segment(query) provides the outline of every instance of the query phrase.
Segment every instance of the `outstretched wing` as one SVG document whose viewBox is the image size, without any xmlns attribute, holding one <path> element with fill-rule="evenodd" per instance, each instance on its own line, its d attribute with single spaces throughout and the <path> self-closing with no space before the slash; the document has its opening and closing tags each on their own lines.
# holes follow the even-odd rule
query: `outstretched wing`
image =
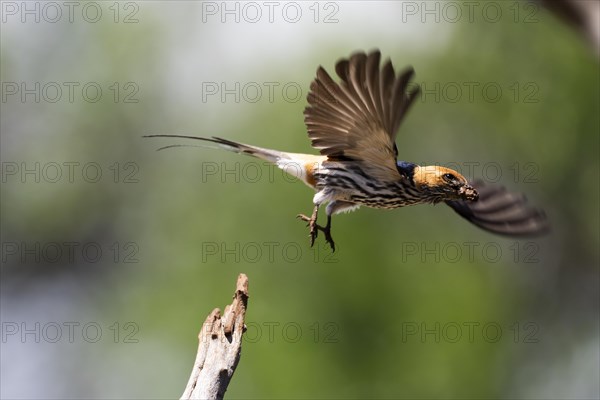
<svg viewBox="0 0 600 400">
<path fill-rule="evenodd" d="M 332 160 L 350 160 L 362 162 L 369 172 L 381 179 L 396 180 L 400 177 L 396 167 L 397 149 L 395 143 L 396 133 L 409 107 L 417 96 L 419 89 L 415 84 L 409 92 L 409 81 L 414 72 L 409 66 L 396 77 L 391 61 L 387 60 L 380 69 L 380 52 L 376 50 L 368 54 L 355 52 L 349 59 L 342 59 L 336 65 L 336 72 L 341 79 L 341 83 L 336 83 L 322 67 L 318 67 L 316 79 L 311 83 L 308 99 L 309 106 L 304 110 L 305 120 L 313 147 Z"/>
<path fill-rule="evenodd" d="M 551 229 L 545 214 L 542 210 L 529 206 L 524 195 L 520 193 L 509 192 L 504 186 L 486 184 L 482 181 L 478 180 L 471 185 L 479 192 L 479 200 L 472 202 L 459 200 L 445 202 L 460 215 L 475 225 L 485 230 L 498 234 L 509 236 L 535 236 L 546 233 Z"/>
</svg>

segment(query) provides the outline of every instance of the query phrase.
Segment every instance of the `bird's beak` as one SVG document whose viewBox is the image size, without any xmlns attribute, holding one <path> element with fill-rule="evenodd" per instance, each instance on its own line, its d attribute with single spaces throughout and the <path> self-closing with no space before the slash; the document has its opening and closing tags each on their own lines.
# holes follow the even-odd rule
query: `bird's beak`
<svg viewBox="0 0 600 400">
<path fill-rule="evenodd" d="M 477 201 L 479 197 L 479 195 L 476 189 L 475 189 L 471 186 L 467 184 L 464 184 L 466 185 L 461 186 L 458 192 L 459 195 L 462 199 L 470 201 Z"/>
</svg>

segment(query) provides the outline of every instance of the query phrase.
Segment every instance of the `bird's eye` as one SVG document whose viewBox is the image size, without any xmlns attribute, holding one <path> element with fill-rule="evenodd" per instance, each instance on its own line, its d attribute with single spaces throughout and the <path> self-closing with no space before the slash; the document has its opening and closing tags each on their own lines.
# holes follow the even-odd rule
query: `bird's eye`
<svg viewBox="0 0 600 400">
<path fill-rule="evenodd" d="M 443 176 L 444 179 L 448 181 L 453 181 L 457 180 L 456 176 L 450 173 L 445 173 Z"/>
</svg>

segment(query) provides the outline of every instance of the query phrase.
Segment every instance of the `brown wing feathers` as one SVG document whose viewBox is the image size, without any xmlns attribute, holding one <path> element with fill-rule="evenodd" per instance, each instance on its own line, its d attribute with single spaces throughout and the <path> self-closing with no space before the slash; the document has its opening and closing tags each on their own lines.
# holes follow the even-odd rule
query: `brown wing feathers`
<svg viewBox="0 0 600 400">
<path fill-rule="evenodd" d="M 312 107 L 308 107 L 305 112 L 306 118 L 306 122 L 313 147 L 321 149 L 321 154 L 325 155 L 342 154 L 344 149 L 339 147 L 339 140 L 337 140 L 337 135 L 342 135 L 352 128 L 352 121 L 360 117 L 356 113 L 352 103 L 321 66 L 317 72 L 317 79 L 312 82 L 308 96 L 308 102 L 318 106 Z"/>
<path fill-rule="evenodd" d="M 404 71 L 395 82 L 395 91 L 393 100 L 390 106 L 392 110 L 392 114 L 393 121 L 391 127 L 391 132 L 395 134 L 399 128 L 404 116 L 416 98 L 420 90 L 420 89 L 417 85 L 412 92 L 407 92 L 408 84 L 414 73 L 414 69 L 410 68 Z"/>
<path fill-rule="evenodd" d="M 408 68 L 396 78 L 391 61 L 386 61 L 380 71 L 380 62 L 381 56 L 379 51 L 374 51 L 369 54 L 355 53 L 348 59 L 342 59 L 337 63 L 335 69 L 342 82 L 336 83 L 321 66 L 317 71 L 317 78 L 312 82 L 308 99 L 309 105 L 305 111 L 305 120 L 313 146 L 323 154 L 333 158 L 344 156 L 348 157 L 350 153 L 360 153 L 361 149 L 356 147 L 360 141 L 375 143 L 382 149 L 386 148 L 395 155 L 395 134 L 408 108 L 416 97 L 418 88 L 411 93 L 407 92 L 408 81 L 413 74 L 412 68 Z M 381 158 L 389 158 L 388 151 L 382 151 Z"/>
</svg>

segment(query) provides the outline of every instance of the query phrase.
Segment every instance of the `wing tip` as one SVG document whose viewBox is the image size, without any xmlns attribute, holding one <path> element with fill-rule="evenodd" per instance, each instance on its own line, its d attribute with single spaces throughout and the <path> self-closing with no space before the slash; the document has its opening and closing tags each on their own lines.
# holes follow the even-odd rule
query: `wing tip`
<svg viewBox="0 0 600 400">
<path fill-rule="evenodd" d="M 474 225 L 489 232 L 508 237 L 522 238 L 543 236 L 549 234 L 552 230 L 551 224 L 547 214 L 543 209 L 530 206 L 525 195 L 518 192 L 510 192 L 502 185 L 489 185 L 480 180 L 474 181 L 477 185 L 477 190 L 484 193 L 485 197 L 477 202 L 451 201 L 445 201 L 456 213 Z"/>
</svg>

